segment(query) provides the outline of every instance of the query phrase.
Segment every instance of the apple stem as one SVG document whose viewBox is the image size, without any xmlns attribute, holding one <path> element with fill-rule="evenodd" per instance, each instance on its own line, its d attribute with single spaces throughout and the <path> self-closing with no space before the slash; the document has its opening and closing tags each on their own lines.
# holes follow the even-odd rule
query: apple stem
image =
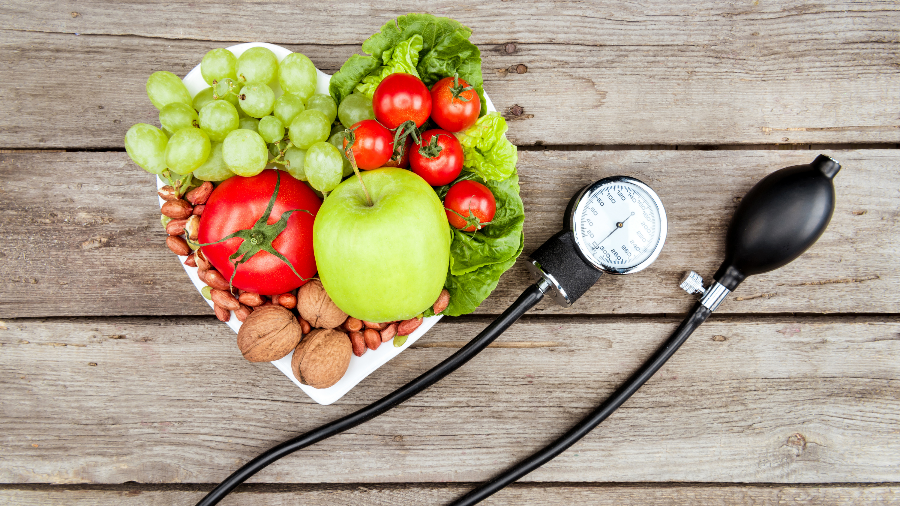
<svg viewBox="0 0 900 506">
<path fill-rule="evenodd" d="M 347 157 L 350 162 L 353 169 L 362 187 L 365 194 L 367 201 L 369 207 L 374 206 L 374 202 L 372 200 L 362 179 L 357 165 L 355 161 L 355 157 L 351 146 L 349 144 L 346 148 L 346 153 Z"/>
</svg>

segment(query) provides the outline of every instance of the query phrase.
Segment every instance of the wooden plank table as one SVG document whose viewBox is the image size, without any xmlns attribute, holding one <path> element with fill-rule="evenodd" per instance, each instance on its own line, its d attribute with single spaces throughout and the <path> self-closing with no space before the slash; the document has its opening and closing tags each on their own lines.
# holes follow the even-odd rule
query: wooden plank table
<svg viewBox="0 0 900 506">
<path fill-rule="evenodd" d="M 766 173 L 827 153 L 845 167 L 835 180 L 838 205 L 830 227 L 814 247 L 790 266 L 745 282 L 657 375 L 601 427 L 560 457 L 483 503 L 493 505 L 900 504 L 900 6 L 895 2 L 714 2 L 432 2 L 428 9 L 470 25 L 484 61 L 485 89 L 509 121 L 508 137 L 520 147 L 521 190 L 526 210 L 526 256 L 558 229 L 567 199 L 585 183 L 613 174 L 632 174 L 657 189 L 669 212 L 670 236 L 654 266 L 631 277 L 605 277 L 570 310 L 544 301 L 469 365 L 376 420 L 284 459 L 256 476 L 222 505 L 445 504 L 556 438 L 616 388 L 673 329 L 694 300 L 676 288 L 681 274 L 692 268 L 709 278 L 722 259 L 724 230 L 741 196 Z M 16 1 L 0 4 L 0 427 L 0 505 L 191 505 L 244 462 L 280 441 L 352 412 L 417 376 L 462 346 L 531 283 L 520 259 L 474 315 L 446 320 L 332 407 L 317 406 L 269 364 L 249 364 L 237 352 L 232 332 L 216 320 L 164 245 L 150 176 L 131 163 L 121 146 L 125 130 L 136 122 L 158 122 L 143 88 L 147 75 L 161 69 L 184 75 L 210 49 L 244 41 L 268 41 L 302 52 L 326 72 L 334 72 L 384 21 L 422 7 L 418 2 L 190 2 Z"/>
</svg>

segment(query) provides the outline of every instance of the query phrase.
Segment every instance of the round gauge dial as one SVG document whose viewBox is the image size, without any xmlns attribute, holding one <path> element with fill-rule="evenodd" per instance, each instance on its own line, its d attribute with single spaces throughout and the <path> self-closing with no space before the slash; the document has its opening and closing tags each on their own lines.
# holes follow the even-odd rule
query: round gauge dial
<svg viewBox="0 0 900 506">
<path fill-rule="evenodd" d="M 623 176 L 617 176 L 601 180 L 587 187 L 577 196 L 569 220 L 575 241 L 583 257 L 597 268 L 609 273 L 622 274 L 636 272 L 645 268 L 655 260 L 662 248 L 667 234 L 667 220 L 665 211 L 659 198 L 649 187 L 636 179 Z"/>
</svg>

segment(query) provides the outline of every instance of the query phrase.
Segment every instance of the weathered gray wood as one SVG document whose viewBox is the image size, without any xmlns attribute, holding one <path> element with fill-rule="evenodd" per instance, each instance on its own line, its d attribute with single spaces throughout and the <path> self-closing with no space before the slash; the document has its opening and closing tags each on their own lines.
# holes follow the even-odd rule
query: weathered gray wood
<svg viewBox="0 0 900 506">
<path fill-rule="evenodd" d="M 124 153 L 0 154 L 0 317 L 67 315 L 211 314 L 163 242 L 152 177 L 135 166 Z M 545 300 L 534 313 L 589 314 L 683 313 L 694 301 L 677 287 L 682 272 L 692 268 L 709 278 L 721 262 L 725 230 L 738 198 L 767 173 L 783 166 L 809 162 L 817 153 L 806 151 L 533 151 L 520 153 L 521 190 L 526 210 L 526 256 L 560 228 L 566 202 L 582 185 L 615 173 L 633 175 L 656 188 L 667 208 L 670 226 L 667 244 L 657 262 L 644 272 L 626 277 L 606 276 L 572 308 L 566 311 Z M 846 166 L 836 178 L 838 208 L 828 229 L 818 243 L 799 260 L 775 272 L 750 278 L 720 307 L 720 312 L 742 313 L 791 312 L 900 313 L 900 251 L 896 246 L 900 200 L 897 150 L 833 152 Z M 487 315 L 502 312 L 532 280 L 520 262 L 502 278 L 497 290 L 478 311 Z"/>
<path fill-rule="evenodd" d="M 0 479 L 5 483 L 216 483 L 256 454 L 291 436 L 347 414 L 395 389 L 448 356 L 456 342 L 472 337 L 487 322 L 439 323 L 420 343 L 374 373 L 335 406 L 316 406 L 271 365 L 246 363 L 236 349 L 234 334 L 214 320 L 162 318 L 104 320 L 83 318 L 68 320 L 5 320 L 0 327 L 0 373 L 4 393 L 0 400 Z M 895 436 L 900 417 L 900 321 L 857 318 L 753 318 L 708 321 L 655 377 L 599 429 L 552 462 L 523 479 L 530 482 L 742 482 L 747 483 L 900 482 L 900 440 Z M 498 342 L 517 346 L 491 348 L 439 384 L 374 421 L 287 458 L 256 476 L 257 483 L 475 482 L 484 480 L 550 441 L 582 417 L 632 372 L 678 323 L 674 320 L 568 318 L 530 318 L 512 327 Z"/>
<path fill-rule="evenodd" d="M 443 2 L 428 5 L 433 12 L 457 18 L 474 29 L 472 40 L 482 49 L 487 90 L 500 111 L 517 114 L 510 125 L 510 138 L 518 144 L 712 144 L 846 142 L 897 142 L 900 133 L 896 112 L 900 107 L 900 72 L 894 57 L 900 47 L 900 15 L 894 2 L 842 2 L 823 5 L 800 1 L 747 5 L 706 0 L 689 6 L 658 0 L 647 0 L 627 5 L 608 1 L 569 5 L 538 2 L 466 5 Z M 157 113 L 145 96 L 144 82 L 153 70 L 169 70 L 183 76 L 209 49 L 262 38 L 305 53 L 324 70 L 333 71 L 383 24 L 398 14 L 422 9 L 419 3 L 407 2 L 373 10 L 367 3 L 345 3 L 339 16 L 331 2 L 228 3 L 197 5 L 183 3 L 43 2 L 0 5 L 0 62 L 6 70 L 0 92 L 9 99 L 0 102 L 0 147 L 119 148 L 126 129 L 136 122 L 157 122 Z"/>
<path fill-rule="evenodd" d="M 840 506 L 879 504 L 896 504 L 900 499 L 900 487 L 890 486 L 783 487 L 779 486 L 756 487 L 750 486 L 719 487 L 707 486 L 676 486 L 662 487 L 632 486 L 556 486 L 547 488 L 516 484 L 481 503 L 486 506 L 516 505 L 523 506 L 545 506 L 549 504 L 564 504 L 576 506 L 611 506 L 652 504 L 662 506 L 718 506 L 724 504 Z M 405 506 L 446 504 L 465 493 L 467 488 L 456 485 L 385 487 L 368 485 L 350 488 L 337 487 L 281 491 L 255 490 L 251 492 L 238 491 L 220 503 L 224 506 L 294 506 L 298 504 L 310 506 L 361 505 Z M 204 492 L 174 491 L 146 491 L 136 486 L 131 490 L 102 491 L 94 490 L 0 490 L 0 505 L 31 506 L 54 504 L 65 504 L 71 506 L 165 506 L 194 504 L 203 497 Z"/>
</svg>

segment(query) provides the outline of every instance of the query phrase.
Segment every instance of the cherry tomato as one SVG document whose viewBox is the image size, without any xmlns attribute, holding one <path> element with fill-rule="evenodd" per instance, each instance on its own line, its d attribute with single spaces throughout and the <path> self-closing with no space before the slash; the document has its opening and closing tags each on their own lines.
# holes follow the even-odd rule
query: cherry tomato
<svg viewBox="0 0 900 506">
<path fill-rule="evenodd" d="M 471 232 L 481 228 L 490 222 L 494 217 L 496 210 L 496 201 L 491 191 L 484 185 L 475 181 L 464 180 L 451 187 L 445 197 L 444 203 L 449 223 L 456 228 L 464 231 Z M 468 222 L 464 217 L 468 217 L 470 222 L 477 218 L 478 224 Z"/>
<path fill-rule="evenodd" d="M 210 195 L 200 221 L 198 242 L 202 244 L 212 243 L 241 229 L 250 229 L 264 213 L 275 189 L 276 178 L 280 176 L 279 191 L 267 223 L 275 224 L 285 211 L 302 209 L 310 212 L 296 211 L 289 216 L 285 229 L 271 243 L 273 248 L 288 259 L 302 279 L 298 278 L 287 264 L 267 251 L 261 251 L 238 266 L 232 285 L 240 289 L 266 295 L 286 293 L 306 283 L 317 271 L 313 249 L 313 221 L 322 201 L 307 184 L 295 179 L 286 172 L 268 169 L 253 177 L 234 176 L 221 183 Z M 213 266 L 227 279 L 231 278 L 235 268 L 229 257 L 238 250 L 244 240 L 236 237 L 220 243 L 201 247 L 203 253 Z"/>
<path fill-rule="evenodd" d="M 416 127 L 421 127 L 429 117 L 432 111 L 432 98 L 428 89 L 420 79 L 410 74 L 396 73 L 385 77 L 375 91 L 373 97 L 373 108 L 376 119 L 389 129 L 395 129 L 408 120 L 415 122 Z"/>
<path fill-rule="evenodd" d="M 410 153 L 412 146 L 412 140 L 411 136 L 407 136 L 399 158 L 399 160 L 394 161 L 393 157 L 387 162 L 382 167 L 396 167 L 405 169 L 409 168 L 409 163 Z"/>
<path fill-rule="evenodd" d="M 433 106 L 431 117 L 441 128 L 451 132 L 457 132 L 465 130 L 474 125 L 478 118 L 481 107 L 480 99 L 474 89 L 464 80 L 452 77 L 445 77 L 432 86 L 431 93 Z"/>
<path fill-rule="evenodd" d="M 364 120 L 355 124 L 350 128 L 355 138 L 352 148 L 357 165 L 360 169 L 368 170 L 382 167 L 391 157 L 393 153 L 393 137 L 390 131 L 375 120 Z M 346 150 L 348 139 L 344 138 L 343 145 Z"/>
<path fill-rule="evenodd" d="M 454 135 L 444 130 L 434 129 L 422 133 L 422 144 L 413 144 L 410 154 L 410 168 L 432 186 L 442 186 L 450 183 L 458 177 L 462 169 L 464 157 L 462 147 Z"/>
</svg>

